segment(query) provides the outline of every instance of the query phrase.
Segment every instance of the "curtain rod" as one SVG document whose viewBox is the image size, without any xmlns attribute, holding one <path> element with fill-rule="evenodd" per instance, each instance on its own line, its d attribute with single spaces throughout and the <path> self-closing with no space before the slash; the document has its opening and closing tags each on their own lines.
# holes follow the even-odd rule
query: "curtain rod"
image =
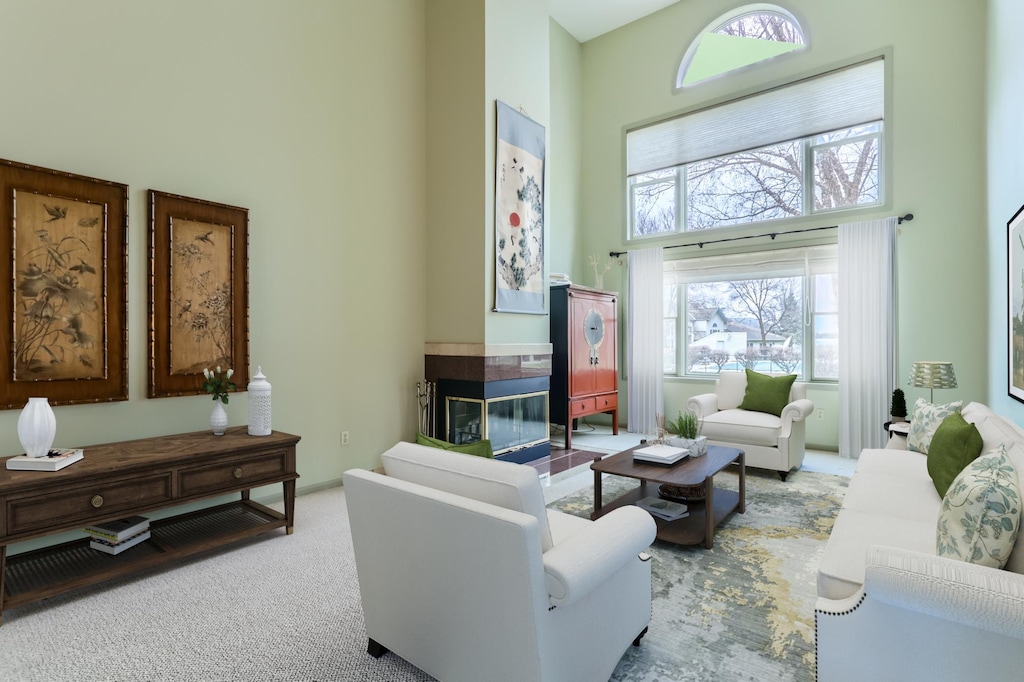
<svg viewBox="0 0 1024 682">
<path fill-rule="evenodd" d="M 697 246 L 702 249 L 706 244 L 714 244 L 756 238 L 769 237 L 773 240 L 779 235 L 793 234 L 818 231 L 823 230 L 836 229 L 838 225 L 798 229 L 726 238 L 722 238 L 691 243 L 670 245 L 662 248 L 666 249 L 690 246 Z M 905 221 L 912 221 L 914 217 L 913 213 L 909 213 L 898 217 L 898 224 L 902 224 Z M 626 254 L 628 252 L 622 251 L 611 251 L 608 256 L 615 258 Z"/>
</svg>

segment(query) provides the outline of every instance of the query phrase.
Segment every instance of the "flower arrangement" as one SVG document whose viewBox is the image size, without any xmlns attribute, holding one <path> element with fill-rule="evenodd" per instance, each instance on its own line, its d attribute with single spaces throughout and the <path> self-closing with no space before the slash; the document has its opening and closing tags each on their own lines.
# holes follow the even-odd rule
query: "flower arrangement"
<svg viewBox="0 0 1024 682">
<path fill-rule="evenodd" d="M 206 380 L 203 384 L 203 388 L 206 392 L 211 393 L 213 401 L 220 400 L 223 404 L 228 404 L 229 400 L 228 392 L 236 390 L 236 385 L 230 381 L 233 374 L 233 369 L 229 368 L 226 372 L 222 372 L 221 367 L 217 366 L 214 371 L 204 368 L 203 372 Z"/>
</svg>

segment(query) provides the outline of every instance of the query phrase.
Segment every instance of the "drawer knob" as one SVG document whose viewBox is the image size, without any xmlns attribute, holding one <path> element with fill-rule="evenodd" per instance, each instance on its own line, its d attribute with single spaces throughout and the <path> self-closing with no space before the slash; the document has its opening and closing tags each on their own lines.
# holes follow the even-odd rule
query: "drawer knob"
<svg viewBox="0 0 1024 682">
<path fill-rule="evenodd" d="M 241 467 L 237 467 L 233 469 L 232 474 L 234 478 L 238 479 L 242 478 L 243 472 Z"/>
<path fill-rule="evenodd" d="M 99 508 L 102 506 L 104 501 L 102 495 L 94 495 L 91 499 L 91 505 L 95 508 Z"/>
</svg>

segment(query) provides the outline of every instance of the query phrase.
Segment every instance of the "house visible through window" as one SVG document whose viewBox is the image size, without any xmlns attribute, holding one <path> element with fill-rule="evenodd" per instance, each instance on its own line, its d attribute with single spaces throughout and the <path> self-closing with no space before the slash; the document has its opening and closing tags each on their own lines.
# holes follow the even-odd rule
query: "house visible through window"
<svg viewBox="0 0 1024 682">
<path fill-rule="evenodd" d="M 835 245 L 720 257 L 702 258 L 665 262 L 664 311 L 664 372 L 669 375 L 710 376 L 725 371 L 741 371 L 747 368 L 762 372 L 796 373 L 805 380 L 833 381 L 838 378 L 838 301 Z"/>
</svg>

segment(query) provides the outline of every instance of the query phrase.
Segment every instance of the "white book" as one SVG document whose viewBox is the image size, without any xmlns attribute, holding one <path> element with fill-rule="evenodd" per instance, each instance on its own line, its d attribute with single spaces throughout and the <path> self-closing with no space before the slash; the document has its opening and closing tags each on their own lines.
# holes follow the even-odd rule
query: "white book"
<svg viewBox="0 0 1024 682">
<path fill-rule="evenodd" d="M 662 444 L 657 444 L 634 450 L 634 459 L 649 462 L 667 464 L 674 464 L 687 456 L 690 452 L 685 449 L 673 446 Z"/>
<path fill-rule="evenodd" d="M 90 547 L 97 550 L 110 554 L 115 555 L 148 539 L 151 537 L 151 531 L 148 529 L 123 541 L 115 543 L 97 538 L 90 540 Z"/>
<path fill-rule="evenodd" d="M 133 516 L 125 518 L 85 527 L 83 530 L 96 538 L 114 543 L 121 542 L 142 532 L 149 528 L 149 520 L 142 516 Z"/>
<path fill-rule="evenodd" d="M 688 516 L 688 507 L 684 504 L 675 502 L 658 497 L 646 497 L 637 501 L 636 505 L 653 515 L 668 521 L 676 520 Z"/>
<path fill-rule="evenodd" d="M 54 448 L 49 450 L 47 455 L 40 457 L 30 457 L 25 455 L 8 458 L 6 462 L 6 468 L 10 470 L 57 471 L 84 458 L 84 451 L 79 448 Z"/>
</svg>

